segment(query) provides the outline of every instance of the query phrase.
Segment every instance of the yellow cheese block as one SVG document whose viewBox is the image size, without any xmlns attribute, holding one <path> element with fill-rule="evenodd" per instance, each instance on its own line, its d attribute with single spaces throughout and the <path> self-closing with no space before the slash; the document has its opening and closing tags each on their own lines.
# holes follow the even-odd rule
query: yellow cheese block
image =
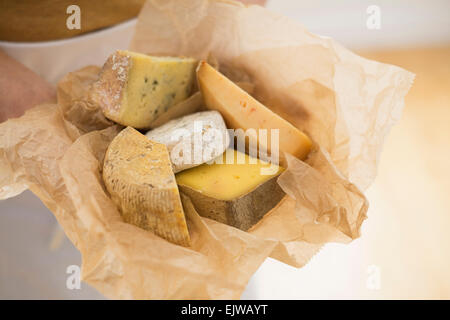
<svg viewBox="0 0 450 320">
<path fill-rule="evenodd" d="M 274 170 L 268 175 L 263 169 L 269 169 L 271 164 L 251 157 L 233 149 L 228 149 L 220 158 L 222 163 L 205 164 L 180 172 L 175 176 L 181 192 L 189 197 L 200 215 L 235 227 L 243 230 L 247 230 L 256 223 L 269 211 L 279 203 L 285 194 L 277 183 L 277 177 L 284 169 L 276 165 Z M 232 163 L 227 162 L 227 153 L 232 153 L 228 158 Z M 242 164 L 237 161 L 243 158 Z"/>
<path fill-rule="evenodd" d="M 208 108 L 219 111 L 225 120 L 228 128 L 245 130 L 250 129 L 256 129 L 256 136 L 248 134 L 258 140 L 259 145 L 270 152 L 276 146 L 271 146 L 271 134 L 270 129 L 279 129 L 279 155 L 282 160 L 284 151 L 303 160 L 308 154 L 312 145 L 311 140 L 302 132 L 259 102 L 242 89 L 204 61 L 202 61 L 197 70 L 197 77 L 199 86 L 205 103 Z M 258 129 L 267 129 L 267 142 L 258 135 Z"/>
<path fill-rule="evenodd" d="M 119 208 L 125 222 L 133 224 L 139 227 L 153 232 L 171 242 L 186 246 L 190 246 L 190 239 L 181 202 L 179 193 L 169 157 L 169 153 L 165 145 L 152 141 L 131 127 L 127 127 L 116 136 L 108 147 L 105 157 L 103 169 L 103 180 L 112 200 Z"/>
<path fill-rule="evenodd" d="M 155 57 L 133 52 L 118 50 L 108 58 L 103 67 L 98 80 L 91 89 L 91 99 L 100 105 L 106 117 L 125 126 L 129 126 L 142 129 L 149 128 L 152 122 L 174 105 L 190 96 L 195 79 L 196 60 L 189 58 L 165 57 Z"/>
</svg>

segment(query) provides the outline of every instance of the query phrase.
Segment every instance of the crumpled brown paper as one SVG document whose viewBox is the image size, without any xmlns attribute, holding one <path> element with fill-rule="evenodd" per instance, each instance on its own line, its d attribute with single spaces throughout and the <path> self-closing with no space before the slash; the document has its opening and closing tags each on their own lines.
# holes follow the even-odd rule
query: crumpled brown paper
<svg viewBox="0 0 450 320">
<path fill-rule="evenodd" d="M 0 198 L 9 198 L 29 187 L 54 214 L 69 238 L 82 253 L 82 278 L 108 297 L 143 299 L 216 299 L 239 298 L 251 276 L 268 256 L 297 267 L 303 266 L 325 243 L 333 241 L 348 242 L 358 237 L 361 225 L 366 216 L 368 204 L 362 192 L 375 178 L 377 160 L 386 134 L 401 114 L 404 98 L 413 80 L 412 74 L 397 67 L 366 60 L 353 54 L 332 40 L 310 34 L 301 25 L 258 6 L 247 7 L 231 1 L 179 0 L 175 1 L 148 1 L 141 12 L 131 50 L 147 53 L 191 56 L 204 59 L 215 57 L 222 72 L 235 81 L 251 83 L 254 96 L 307 133 L 314 141 L 316 147 L 305 162 L 288 155 L 288 168 L 279 178 L 279 183 L 288 196 L 247 233 L 199 216 L 189 199 L 182 197 L 192 243 L 190 248 L 176 246 L 153 234 L 123 222 L 118 211 L 105 190 L 101 175 L 103 157 L 109 143 L 121 128 L 105 118 L 97 106 L 90 101 L 88 87 L 97 77 L 99 67 L 88 67 L 66 76 L 58 85 L 58 104 L 36 106 L 20 118 L 10 120 L 0 125 Z"/>
</svg>

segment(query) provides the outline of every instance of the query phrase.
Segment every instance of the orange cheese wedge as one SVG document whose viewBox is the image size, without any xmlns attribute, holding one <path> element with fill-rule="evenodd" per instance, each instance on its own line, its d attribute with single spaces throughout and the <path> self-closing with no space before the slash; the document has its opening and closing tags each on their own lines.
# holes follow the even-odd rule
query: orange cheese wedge
<svg viewBox="0 0 450 320">
<path fill-rule="evenodd" d="M 275 146 L 271 141 L 271 129 L 278 129 L 279 135 L 278 147 L 281 160 L 280 163 L 284 162 L 284 151 L 301 159 L 305 159 L 311 149 L 312 143 L 310 139 L 306 135 L 291 124 L 273 112 L 250 95 L 203 60 L 197 70 L 197 77 L 199 86 L 206 106 L 210 109 L 219 111 L 222 115 L 226 123 L 228 128 L 254 132 L 259 146 L 264 148 L 270 153 Z M 263 136 L 259 133 L 259 129 L 267 129 L 267 136 Z M 251 132 L 247 136 L 252 137 Z"/>
</svg>

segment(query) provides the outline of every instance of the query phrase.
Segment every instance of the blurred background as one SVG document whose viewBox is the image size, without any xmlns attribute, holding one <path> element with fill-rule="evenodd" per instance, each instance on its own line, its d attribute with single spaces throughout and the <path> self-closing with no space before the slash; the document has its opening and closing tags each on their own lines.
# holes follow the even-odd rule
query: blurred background
<svg viewBox="0 0 450 320">
<path fill-rule="evenodd" d="M 379 299 L 450 299 L 450 65 L 450 0 L 418 0 L 338 0 L 268 0 L 265 7 L 290 17 L 304 24 L 311 32 L 333 38 L 364 57 L 400 66 L 416 74 L 415 83 L 407 96 L 403 116 L 387 138 L 380 162 L 378 175 L 375 182 L 366 192 L 370 205 L 368 217 L 362 228 L 362 237 L 347 245 L 328 244 L 303 268 L 295 269 L 271 259 L 267 260 L 252 278 L 242 299 Z M 82 282 L 80 290 L 67 290 L 66 283 L 68 265 L 81 265 L 81 258 L 78 252 L 59 230 L 53 215 L 27 190 L 17 197 L 0 202 L 0 298 L 18 298 L 103 299 L 102 295 Z M 94 42 L 109 54 L 108 44 L 100 40 L 110 37 L 112 28 L 84 36 L 86 48 L 91 48 Z M 134 25 L 132 20 L 118 26 L 121 36 L 115 38 L 114 48 L 127 47 Z M 19 60 L 21 48 L 1 41 L 0 47 Z M 37 44 L 31 47 L 41 53 L 47 49 Z M 99 50 L 97 58 L 100 65 L 105 58 Z M 33 61 L 23 58 L 22 63 L 32 65 Z M 379 13 L 380 20 L 374 22 L 373 18 Z M 50 46 L 60 45 L 54 41 Z"/>
<path fill-rule="evenodd" d="M 297 270 L 270 259 L 263 264 L 250 283 L 250 287 L 254 286 L 257 297 L 267 299 L 338 298 L 367 299 L 377 298 L 400 299 L 450 299 L 450 65 L 450 1 L 440 0 L 426 1 L 414 0 L 378 1 L 374 0 L 316 1 L 292 1 L 274 0 L 267 3 L 268 8 L 284 14 L 299 21 L 314 33 L 332 37 L 364 57 L 400 66 L 416 74 L 415 82 L 407 96 L 402 118 L 388 136 L 380 159 L 378 175 L 374 184 L 366 191 L 370 206 L 368 217 L 362 228 L 362 237 L 348 245 L 334 244 L 326 245 L 304 268 Z M 367 22 L 373 5 L 379 6 L 380 14 L 380 29 L 368 29 Z"/>
</svg>

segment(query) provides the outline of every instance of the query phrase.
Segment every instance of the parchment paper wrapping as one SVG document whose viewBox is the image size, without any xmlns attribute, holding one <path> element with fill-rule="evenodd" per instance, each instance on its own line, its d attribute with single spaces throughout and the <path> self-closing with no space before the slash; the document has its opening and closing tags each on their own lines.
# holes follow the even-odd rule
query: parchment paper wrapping
<svg viewBox="0 0 450 320">
<path fill-rule="evenodd" d="M 223 72 L 233 80 L 252 83 L 254 96 L 308 134 L 315 141 L 315 149 L 305 162 L 288 155 L 288 168 L 279 178 L 279 183 L 288 196 L 247 233 L 199 216 L 188 199 L 182 198 L 193 246 L 189 248 L 174 245 L 149 232 L 123 222 L 117 209 L 108 196 L 101 178 L 102 161 L 108 144 L 121 128 L 104 118 L 97 106 L 89 101 L 88 87 L 97 77 L 98 67 L 88 67 L 66 76 L 58 85 L 58 105 L 38 105 L 20 118 L 10 120 L 0 125 L 0 198 L 12 197 L 29 187 L 54 214 L 67 235 L 82 254 L 82 278 L 109 298 L 162 299 L 239 298 L 251 276 L 268 256 L 300 268 L 328 241 L 348 242 L 358 237 L 361 225 L 366 216 L 368 204 L 361 191 L 372 182 L 384 138 L 401 113 L 404 98 L 413 80 L 413 75 L 397 67 L 366 60 L 350 52 L 332 40 L 310 34 L 300 24 L 256 6 L 247 7 L 228 1 L 186 0 L 168 1 L 147 1 L 140 15 L 131 49 L 143 53 L 178 55 L 215 59 Z"/>
</svg>

